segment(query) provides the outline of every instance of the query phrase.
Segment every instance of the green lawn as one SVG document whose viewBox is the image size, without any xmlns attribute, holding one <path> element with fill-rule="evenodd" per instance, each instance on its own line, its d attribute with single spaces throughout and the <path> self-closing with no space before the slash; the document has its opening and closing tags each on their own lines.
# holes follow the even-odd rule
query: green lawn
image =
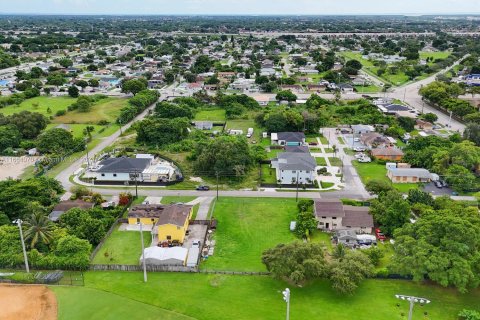
<svg viewBox="0 0 480 320">
<path fill-rule="evenodd" d="M 138 265 L 141 252 L 141 241 L 140 232 L 132 231 L 119 231 L 118 227 L 110 236 L 94 258 L 92 264 L 117 264 Z M 145 245 L 147 248 L 151 243 L 151 233 L 143 231 Z M 108 256 L 105 256 L 107 252 Z"/>
<path fill-rule="evenodd" d="M 216 245 L 214 255 L 201 264 L 201 269 L 241 271 L 265 271 L 265 267 L 261 261 L 261 255 L 263 251 L 280 243 L 290 242 L 296 239 L 289 229 L 289 224 L 294 218 L 297 211 L 295 199 L 259 198 L 226 198 L 222 197 L 216 202 L 214 216 L 218 221 L 217 229 L 215 233 Z"/>
<path fill-rule="evenodd" d="M 82 124 L 64 124 L 69 127 L 69 131 L 71 132 L 74 137 L 79 137 L 81 138 L 86 136 L 83 134 L 83 130 L 88 126 L 92 126 L 94 127 L 94 131 L 92 132 L 92 136 L 94 136 L 103 128 L 108 128 L 105 126 L 96 125 Z M 48 130 L 56 127 L 60 125 L 59 123 L 50 123 L 49 125 L 48 123 L 46 130 Z"/>
<path fill-rule="evenodd" d="M 28 111 L 40 113 L 48 117 L 50 116 L 54 116 L 58 110 L 66 110 L 68 106 L 74 103 L 76 99 L 68 97 L 60 97 L 40 96 L 34 98 L 23 101 L 19 106 L 8 106 L 0 109 L 0 113 L 2 113 L 7 116 L 24 111 Z M 46 110 L 50 108 L 51 112 L 49 114 Z"/>
<path fill-rule="evenodd" d="M 161 202 L 163 204 L 177 203 L 179 202 L 186 203 L 196 199 L 198 197 L 192 196 L 163 196 Z"/>
<path fill-rule="evenodd" d="M 331 252 L 333 248 L 331 240 L 331 236 L 329 233 L 323 232 L 319 230 L 315 230 L 310 236 L 310 241 L 316 243 L 320 243 L 324 245 L 328 250 L 330 252 Z"/>
<path fill-rule="evenodd" d="M 451 52 L 447 51 L 431 52 L 420 51 L 419 54 L 421 59 L 425 59 L 429 57 L 434 59 L 445 59 L 451 55 Z"/>
<path fill-rule="evenodd" d="M 364 184 L 371 180 L 381 180 L 385 181 L 390 182 L 390 179 L 386 176 L 387 172 L 385 165 L 379 164 L 374 162 L 368 163 L 360 163 L 357 161 L 352 161 L 353 166 L 356 168 L 357 172 L 361 179 Z M 418 189 L 422 184 L 408 183 L 403 184 L 401 183 L 396 183 L 391 185 L 401 192 L 406 193 L 411 189 Z"/>
<path fill-rule="evenodd" d="M 226 130 L 230 129 L 239 130 L 243 130 L 245 137 L 249 128 L 253 128 L 254 129 L 254 133 L 251 139 L 252 140 L 260 141 L 260 140 L 262 136 L 262 129 L 257 125 L 253 119 L 244 120 L 242 119 L 234 120 L 227 120 Z"/>
<path fill-rule="evenodd" d="M 192 319 L 192 318 L 142 302 L 136 301 L 136 299 L 126 298 L 116 294 L 90 288 L 80 287 L 70 287 L 52 286 L 51 288 L 57 296 L 58 306 L 58 319 L 63 320 L 83 320 L 87 319 L 96 320 L 140 319 L 147 320 L 161 319 L 168 320 L 175 320 Z"/>
<path fill-rule="evenodd" d="M 334 157 L 329 157 L 329 159 L 331 166 L 341 167 L 342 166 L 342 162 L 340 158 Z"/>
<path fill-rule="evenodd" d="M 197 121 L 216 121 L 221 122 L 225 121 L 226 117 L 225 116 L 225 110 L 223 109 L 206 109 L 196 112 L 194 120 Z"/>
<path fill-rule="evenodd" d="M 115 122 L 117 117 L 120 115 L 120 110 L 128 104 L 128 99 L 111 98 L 107 98 L 101 100 L 93 106 L 89 112 L 84 112 L 72 111 L 63 116 L 57 117 L 52 122 L 59 123 L 96 123 L 99 121 L 104 120 L 110 122 Z"/>
<path fill-rule="evenodd" d="M 377 93 L 381 91 L 381 88 L 375 85 L 361 86 L 358 85 L 354 86 L 357 92 L 361 94 L 366 93 Z"/>
<path fill-rule="evenodd" d="M 276 176 L 276 170 L 272 168 L 271 168 L 269 164 L 263 164 L 261 165 L 262 175 L 262 183 L 271 184 L 275 184 L 277 183 Z"/>
<path fill-rule="evenodd" d="M 276 320 L 285 317 L 285 305 L 280 292 L 287 286 L 291 291 L 291 320 L 313 319 L 341 320 L 345 319 L 368 320 L 405 320 L 408 313 L 408 303 L 395 298 L 395 294 L 404 294 L 428 298 L 433 302 L 425 306 L 415 305 L 413 318 L 427 320 L 439 319 L 446 320 L 456 320 L 458 312 L 464 308 L 477 309 L 480 298 L 480 290 L 475 290 L 467 294 L 460 294 L 453 290 L 431 285 L 423 285 L 408 281 L 392 280 L 370 280 L 363 282 L 353 296 L 343 296 L 335 293 L 326 281 L 318 281 L 304 287 L 295 287 L 269 277 L 251 276 L 239 276 L 174 273 L 148 273 L 148 283 L 143 283 L 142 272 L 85 272 L 85 287 L 57 287 L 53 288 L 58 298 L 60 319 L 113 319 L 118 320 L 141 319 L 185 319 L 181 314 L 200 320 L 249 319 Z M 166 313 L 165 309 L 175 312 L 175 314 Z"/>
<path fill-rule="evenodd" d="M 327 166 L 326 159 L 327 158 L 321 157 L 316 157 L 315 159 L 318 166 Z"/>
<path fill-rule="evenodd" d="M 329 188 L 334 186 L 334 183 L 321 181 L 321 185 L 322 189 L 324 189 Z"/>
<path fill-rule="evenodd" d="M 321 136 L 319 137 L 322 144 L 323 145 L 328 145 L 329 143 L 327 138 L 323 136 Z"/>
</svg>

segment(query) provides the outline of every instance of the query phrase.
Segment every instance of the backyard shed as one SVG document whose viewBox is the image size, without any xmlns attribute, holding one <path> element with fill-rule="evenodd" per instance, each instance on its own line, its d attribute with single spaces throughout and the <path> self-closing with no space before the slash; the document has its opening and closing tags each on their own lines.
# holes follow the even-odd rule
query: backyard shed
<svg viewBox="0 0 480 320">
<path fill-rule="evenodd" d="M 143 263 L 143 257 L 145 257 L 145 261 L 147 265 L 158 265 L 181 266 L 185 266 L 186 261 L 188 253 L 188 249 L 180 247 L 163 248 L 154 246 L 156 247 L 149 247 L 144 250 L 144 254 L 140 258 L 140 264 Z"/>
</svg>

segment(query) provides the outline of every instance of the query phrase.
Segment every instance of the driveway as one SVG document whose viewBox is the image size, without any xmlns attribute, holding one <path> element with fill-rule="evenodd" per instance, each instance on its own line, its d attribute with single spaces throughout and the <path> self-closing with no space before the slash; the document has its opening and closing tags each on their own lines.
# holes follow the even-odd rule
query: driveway
<svg viewBox="0 0 480 320">
<path fill-rule="evenodd" d="M 453 192 L 453 190 L 447 187 L 442 188 L 438 188 L 433 184 L 435 183 L 429 183 L 424 186 L 424 191 L 434 196 L 441 196 L 446 195 L 451 196 Z"/>
</svg>

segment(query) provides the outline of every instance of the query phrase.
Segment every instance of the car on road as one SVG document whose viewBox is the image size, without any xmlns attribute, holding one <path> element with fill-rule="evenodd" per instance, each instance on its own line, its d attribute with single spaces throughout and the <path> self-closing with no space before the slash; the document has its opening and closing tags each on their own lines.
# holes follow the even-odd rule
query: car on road
<svg viewBox="0 0 480 320">
<path fill-rule="evenodd" d="M 376 230 L 375 228 L 375 234 L 376 238 L 380 241 L 385 241 L 386 239 L 385 235 L 382 233 L 381 229 L 377 228 Z"/>
<path fill-rule="evenodd" d="M 354 138 L 354 142 L 360 142 L 360 138 Z"/>
<path fill-rule="evenodd" d="M 209 191 L 210 189 L 210 187 L 205 185 L 201 185 L 195 188 L 197 189 L 195 190 L 200 191 Z"/>
</svg>

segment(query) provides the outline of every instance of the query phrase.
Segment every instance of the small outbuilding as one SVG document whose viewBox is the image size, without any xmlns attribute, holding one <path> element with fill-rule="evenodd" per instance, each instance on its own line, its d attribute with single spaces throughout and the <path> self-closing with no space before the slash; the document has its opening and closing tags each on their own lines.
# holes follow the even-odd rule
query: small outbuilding
<svg viewBox="0 0 480 320">
<path fill-rule="evenodd" d="M 188 249 L 181 247 L 176 247 L 166 248 L 154 246 L 145 249 L 143 254 L 140 258 L 140 264 L 142 264 L 145 256 L 145 262 L 147 265 L 168 266 L 185 266 L 186 264 L 188 253 Z"/>
</svg>

